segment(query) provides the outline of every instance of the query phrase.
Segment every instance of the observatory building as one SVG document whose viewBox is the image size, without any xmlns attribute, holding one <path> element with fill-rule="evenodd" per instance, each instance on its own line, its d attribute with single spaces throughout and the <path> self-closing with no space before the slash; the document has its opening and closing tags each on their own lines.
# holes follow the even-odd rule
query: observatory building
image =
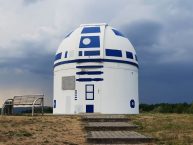
<svg viewBox="0 0 193 145">
<path fill-rule="evenodd" d="M 127 38 L 123 36 L 120 32 L 108 25 L 103 23 L 101 24 L 83 24 L 65 37 L 65 38 L 60 45 L 56 53 L 54 64 L 54 87 L 53 110 L 53 114 L 65 114 L 88 113 L 120 114 L 139 114 L 138 85 L 138 63 L 135 49 Z"/>
</svg>

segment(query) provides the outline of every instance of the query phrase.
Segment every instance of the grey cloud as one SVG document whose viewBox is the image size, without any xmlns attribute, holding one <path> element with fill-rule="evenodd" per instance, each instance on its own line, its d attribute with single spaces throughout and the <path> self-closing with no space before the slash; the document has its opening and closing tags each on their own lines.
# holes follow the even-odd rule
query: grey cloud
<svg viewBox="0 0 193 145">
<path fill-rule="evenodd" d="M 121 29 L 125 31 L 126 36 L 131 40 L 132 44 L 136 47 L 139 60 L 140 67 L 139 72 L 139 83 L 140 97 L 143 102 L 148 103 L 169 102 L 173 103 L 178 102 L 193 102 L 193 92 L 192 88 L 193 84 L 193 61 L 184 61 L 186 58 L 193 54 L 193 51 L 189 49 L 193 46 L 191 38 L 188 38 L 189 35 L 187 31 L 191 32 L 188 27 L 181 26 L 184 32 L 185 33 L 177 33 L 183 31 L 179 28 L 179 24 L 177 24 L 171 20 L 164 23 L 159 23 L 152 21 L 139 21 L 126 25 Z M 160 63 L 160 59 L 164 61 L 166 59 L 172 60 L 174 59 L 178 59 L 174 61 L 171 61 L 171 63 Z M 174 57 L 172 56 L 182 50 L 188 52 Z M 172 29 L 167 29 L 171 26 L 172 24 Z M 181 46 L 186 46 L 182 49 Z M 163 42 L 163 39 L 167 41 Z M 178 43 L 182 43 L 178 45 Z"/>
<path fill-rule="evenodd" d="M 149 20 L 141 20 L 139 21 L 133 22 L 125 26 L 121 26 L 123 27 L 123 32 L 125 32 L 124 34 L 128 37 L 131 42 L 134 43 L 135 47 L 139 47 L 143 46 L 144 47 L 148 47 L 153 45 L 157 43 L 159 40 L 160 33 L 162 28 L 162 24 L 159 23 L 155 21 Z"/>
</svg>

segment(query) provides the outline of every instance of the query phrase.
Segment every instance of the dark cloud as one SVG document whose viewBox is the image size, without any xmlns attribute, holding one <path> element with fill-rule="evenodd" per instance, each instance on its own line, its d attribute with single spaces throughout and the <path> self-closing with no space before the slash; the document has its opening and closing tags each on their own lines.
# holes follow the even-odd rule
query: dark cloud
<svg viewBox="0 0 193 145">
<path fill-rule="evenodd" d="M 178 28 L 179 26 L 171 21 L 168 25 L 146 20 L 142 20 L 126 25 L 121 29 L 125 31 L 126 36 L 130 39 L 137 51 L 139 60 L 140 67 L 139 72 L 139 86 L 141 102 L 149 103 L 168 102 L 174 103 L 177 102 L 193 102 L 193 88 L 192 90 L 193 82 L 193 62 L 188 62 L 184 61 L 184 57 L 188 57 L 189 53 L 185 54 L 188 56 L 182 56 L 176 59 L 169 56 L 173 53 L 180 51 L 181 48 L 176 47 L 176 45 L 168 43 L 162 43 L 163 38 L 169 41 L 172 39 L 176 39 L 176 41 L 180 41 L 181 45 L 187 46 L 182 50 L 188 50 L 193 44 L 191 38 L 187 38 L 187 34 L 181 37 L 181 42 L 179 37 L 175 37 L 171 38 L 170 33 L 171 35 L 171 28 L 170 31 L 164 31 L 164 29 L 168 29 L 169 25 L 173 25 L 172 31 L 179 32 Z M 171 62 L 165 62 L 166 56 L 168 60 L 171 60 Z M 182 26 L 186 32 L 189 29 Z M 189 51 L 191 55 L 193 51 Z M 182 40 L 184 37 L 187 40 Z"/>
<path fill-rule="evenodd" d="M 124 33 L 129 39 L 129 40 L 135 44 L 135 47 L 139 47 L 143 46 L 144 48 L 147 47 L 151 46 L 155 44 L 159 41 L 160 31 L 161 33 L 162 26 L 161 24 L 155 21 L 147 20 L 142 20 L 134 22 L 131 23 L 127 26 L 123 26 L 123 30 L 122 31 L 126 33 Z"/>
<path fill-rule="evenodd" d="M 11 57 L 12 58 L 6 57 L 1 57 L 1 61 L 4 63 L 0 63 L 0 65 L 1 69 L 6 68 L 7 70 L 20 69 L 25 71 L 26 72 L 33 73 L 45 76 L 46 75 L 51 75 L 52 73 L 53 64 L 54 60 L 54 51 L 52 52 L 46 51 L 46 47 L 42 41 L 42 44 L 37 44 L 34 42 L 23 42 L 20 47 L 20 51 L 22 52 L 22 56 L 17 57 L 19 56 L 16 55 Z"/>
</svg>

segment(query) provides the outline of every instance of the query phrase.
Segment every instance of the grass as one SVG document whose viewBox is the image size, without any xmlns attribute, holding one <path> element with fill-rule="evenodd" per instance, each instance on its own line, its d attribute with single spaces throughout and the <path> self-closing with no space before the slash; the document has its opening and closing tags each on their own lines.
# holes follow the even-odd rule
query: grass
<svg viewBox="0 0 193 145">
<path fill-rule="evenodd" d="M 84 126 L 80 119 L 80 116 L 53 116 L 35 116 L 34 117 L 28 116 L 0 116 L 0 145 L 35 145 L 33 144 L 42 145 L 62 145 L 60 144 L 69 145 L 76 145 L 87 144 L 85 139 L 86 133 L 83 127 Z M 193 115 L 189 114 L 157 114 L 159 113 L 151 114 L 144 114 L 137 115 L 128 115 L 131 119 L 133 123 L 138 125 L 139 129 L 136 131 L 145 135 L 150 136 L 156 138 L 155 144 L 176 145 L 189 145 L 193 144 Z"/>
<path fill-rule="evenodd" d="M 143 114 L 130 116 L 131 120 L 132 118 L 133 123 L 139 125 L 140 128 L 137 131 L 143 134 L 156 138 L 156 144 L 177 145 L 189 145 L 193 144 L 193 115 L 191 114 L 157 114 L 159 113 L 153 114 L 144 114 L 146 113 Z"/>
<path fill-rule="evenodd" d="M 60 144 L 73 145 L 86 144 L 85 141 L 85 134 L 82 123 L 79 116 L 37 116 L 33 117 L 27 116 L 0 116 L 0 145 L 32 145 L 36 144 L 45 145 L 62 145 Z"/>
</svg>

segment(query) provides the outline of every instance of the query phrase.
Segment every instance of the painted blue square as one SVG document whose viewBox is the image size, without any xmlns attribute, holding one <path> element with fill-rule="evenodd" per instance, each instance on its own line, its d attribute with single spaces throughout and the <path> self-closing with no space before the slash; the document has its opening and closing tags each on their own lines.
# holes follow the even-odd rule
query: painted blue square
<svg viewBox="0 0 193 145">
<path fill-rule="evenodd" d="M 104 50 L 106 51 L 106 56 L 120 57 L 122 57 L 122 51 L 121 50 L 109 49 Z"/>
<path fill-rule="evenodd" d="M 100 33 L 100 27 L 84 27 L 81 33 L 83 34 L 86 33 Z"/>
<path fill-rule="evenodd" d="M 86 113 L 93 113 L 94 111 L 94 105 L 86 105 Z"/>
<path fill-rule="evenodd" d="M 55 61 L 61 59 L 62 53 L 58 53 L 57 55 L 56 53 L 55 60 Z"/>
<path fill-rule="evenodd" d="M 127 51 L 126 53 L 126 57 L 130 59 L 133 59 L 133 54 L 132 53 Z"/>
<path fill-rule="evenodd" d="M 122 33 L 114 29 L 111 30 L 113 31 L 115 35 L 125 37 Z"/>
<path fill-rule="evenodd" d="M 84 54 L 84 56 L 99 56 L 100 55 L 100 51 L 85 51 Z"/>
<path fill-rule="evenodd" d="M 82 36 L 80 40 L 79 47 L 80 48 L 96 48 L 100 47 L 100 40 L 99 36 Z"/>
</svg>

